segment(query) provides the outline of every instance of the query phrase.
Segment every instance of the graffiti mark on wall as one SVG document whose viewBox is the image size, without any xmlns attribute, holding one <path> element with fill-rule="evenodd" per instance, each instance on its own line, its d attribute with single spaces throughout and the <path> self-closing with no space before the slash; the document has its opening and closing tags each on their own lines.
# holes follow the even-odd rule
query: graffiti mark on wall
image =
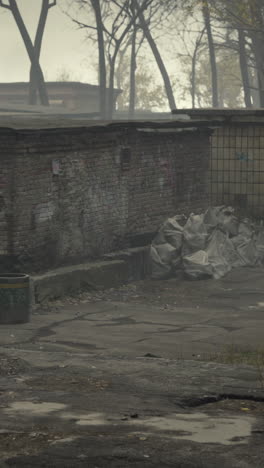
<svg viewBox="0 0 264 468">
<path fill-rule="evenodd" d="M 245 152 L 236 152 L 236 159 L 237 159 L 242 162 L 247 162 L 252 161 L 252 160 L 249 155 Z"/>
<path fill-rule="evenodd" d="M 159 181 L 160 188 L 161 190 L 163 189 L 165 185 L 172 186 L 174 185 L 172 162 L 168 159 L 162 158 L 164 159 L 160 159 L 159 163 L 161 174 Z"/>
<path fill-rule="evenodd" d="M 51 220 L 54 214 L 55 210 L 55 204 L 52 202 L 46 202 L 48 203 L 44 203 L 36 205 L 34 209 L 34 219 L 36 224 L 38 224 L 49 221 Z"/>
</svg>

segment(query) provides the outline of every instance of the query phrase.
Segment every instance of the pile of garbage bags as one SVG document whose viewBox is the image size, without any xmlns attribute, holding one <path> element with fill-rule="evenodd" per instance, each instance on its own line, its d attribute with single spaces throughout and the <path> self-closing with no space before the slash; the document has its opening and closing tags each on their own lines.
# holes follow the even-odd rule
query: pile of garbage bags
<svg viewBox="0 0 264 468">
<path fill-rule="evenodd" d="M 169 218 L 161 228 L 152 243 L 150 251 L 152 274 L 152 279 L 165 279 L 183 270 L 190 279 L 201 279 L 207 277 L 219 279 L 225 275 L 232 269 L 237 267 L 263 265 L 264 261 L 264 228 L 253 223 L 248 218 L 241 221 L 235 216 L 233 207 L 210 207 L 204 214 L 196 215 L 192 214 L 188 219 L 182 215 Z"/>
</svg>

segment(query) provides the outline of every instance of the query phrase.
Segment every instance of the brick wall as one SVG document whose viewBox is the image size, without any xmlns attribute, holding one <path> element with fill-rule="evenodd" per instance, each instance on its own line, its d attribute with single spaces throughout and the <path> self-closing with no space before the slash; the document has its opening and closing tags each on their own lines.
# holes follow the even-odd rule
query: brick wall
<svg viewBox="0 0 264 468">
<path fill-rule="evenodd" d="M 207 173 L 209 161 L 209 133 L 204 130 L 192 132 L 168 133 L 149 132 L 122 127 L 56 129 L 24 131 L 0 130 L 1 153 L 0 158 L 0 231 L 2 266 L 5 259 L 12 259 L 13 265 L 25 271 L 35 271 L 88 258 L 96 258 L 105 253 L 124 247 L 130 238 L 139 234 L 155 231 L 168 216 L 201 208 L 207 204 Z"/>
</svg>

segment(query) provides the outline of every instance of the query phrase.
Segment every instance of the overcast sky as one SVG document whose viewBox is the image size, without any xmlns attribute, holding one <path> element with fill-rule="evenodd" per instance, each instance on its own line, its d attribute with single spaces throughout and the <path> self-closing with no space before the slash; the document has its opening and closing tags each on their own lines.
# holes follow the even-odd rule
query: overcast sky
<svg viewBox="0 0 264 468">
<path fill-rule="evenodd" d="M 50 9 L 43 42 L 40 62 L 45 76 L 46 81 L 53 81 L 58 79 L 61 72 L 65 71 L 69 73 L 69 79 L 93 84 L 97 84 L 97 74 L 96 69 L 98 58 L 98 48 L 85 39 L 85 31 L 78 29 L 68 16 L 63 13 L 63 9 L 67 9 L 68 0 L 57 0 L 58 5 Z M 1 43 L 0 54 L 0 82 L 28 81 L 30 67 L 30 63 L 22 40 L 14 20 L 10 11 L 0 7 L 0 39 Z M 39 17 L 42 0 L 16 0 L 19 8 L 32 39 L 34 38 Z M 177 44 L 168 43 L 166 38 L 164 42 L 160 41 L 161 51 L 165 59 L 167 68 L 172 78 L 175 78 L 175 68 L 177 71 L 176 80 L 181 79 L 180 70 L 176 62 L 176 55 L 172 52 L 176 50 Z M 147 63 L 150 70 L 155 71 L 155 82 L 162 84 L 161 76 L 147 45 L 142 49 L 148 58 Z"/>
<path fill-rule="evenodd" d="M 78 31 L 75 26 L 67 16 L 62 13 L 61 9 L 57 6 L 49 10 L 49 15 L 45 33 L 41 57 L 41 64 L 47 80 L 55 80 L 61 70 L 69 70 L 73 79 L 95 83 L 96 81 L 96 74 L 93 70 L 91 63 L 96 63 L 97 58 L 97 54 L 96 50 L 92 51 L 90 46 L 85 41 L 83 31 Z M 0 68 L 0 82 L 21 81 L 28 81 L 29 69 L 29 61 L 22 41 L 11 13 L 7 10 L 0 8 L 0 39 L 1 43 L 0 54 L 1 67 Z M 23 16 L 25 22 L 32 37 L 34 36 L 40 12 L 41 0 L 17 0 L 17 3 Z M 66 4 L 66 0 L 59 0 L 60 5 Z"/>
</svg>

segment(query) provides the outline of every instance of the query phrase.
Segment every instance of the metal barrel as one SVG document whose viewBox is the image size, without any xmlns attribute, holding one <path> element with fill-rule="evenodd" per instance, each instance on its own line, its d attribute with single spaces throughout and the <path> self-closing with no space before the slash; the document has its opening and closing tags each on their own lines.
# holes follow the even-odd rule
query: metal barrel
<svg viewBox="0 0 264 468">
<path fill-rule="evenodd" d="M 30 279 L 28 275 L 24 274 L 0 274 L 0 324 L 4 324 L 27 323 L 30 319 Z"/>
</svg>

